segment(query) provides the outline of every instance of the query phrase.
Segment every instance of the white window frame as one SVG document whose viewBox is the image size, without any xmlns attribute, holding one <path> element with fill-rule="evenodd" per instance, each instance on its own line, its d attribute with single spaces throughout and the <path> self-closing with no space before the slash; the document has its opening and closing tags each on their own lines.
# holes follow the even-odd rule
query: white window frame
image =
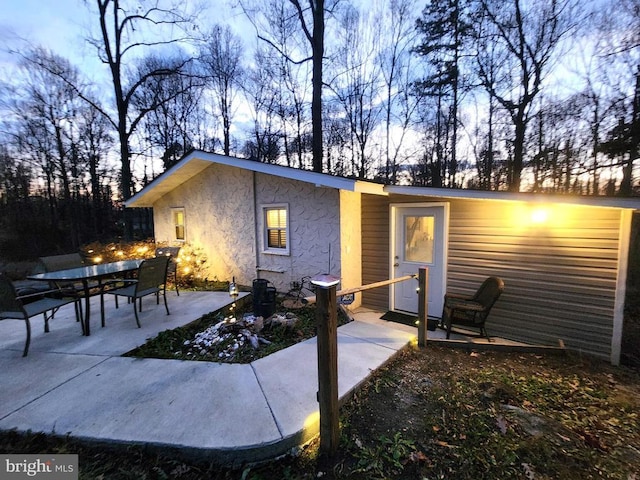
<svg viewBox="0 0 640 480">
<path fill-rule="evenodd" d="M 172 236 L 175 242 L 186 242 L 186 213 L 184 207 L 175 207 L 171 209 L 171 220 Z M 176 216 L 181 213 L 182 214 L 183 222 L 182 226 L 183 232 L 183 238 L 178 238 L 177 232 L 177 228 L 179 225 L 176 221 Z"/>
<path fill-rule="evenodd" d="M 275 204 L 265 204 L 261 206 L 262 218 L 262 227 L 263 253 L 278 255 L 290 255 L 290 249 L 291 240 L 290 235 L 290 216 L 289 205 L 286 203 L 279 203 Z M 286 213 L 286 223 L 285 227 L 286 241 L 286 247 L 282 248 L 268 247 L 268 240 L 267 210 L 284 209 Z"/>
</svg>

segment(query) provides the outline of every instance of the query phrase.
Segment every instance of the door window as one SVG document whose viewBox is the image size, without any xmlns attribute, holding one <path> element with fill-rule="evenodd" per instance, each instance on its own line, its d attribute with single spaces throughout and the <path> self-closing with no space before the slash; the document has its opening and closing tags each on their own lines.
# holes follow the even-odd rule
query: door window
<svg viewBox="0 0 640 480">
<path fill-rule="evenodd" d="M 434 253 L 434 216 L 404 216 L 405 248 L 405 261 L 429 264 L 433 263 Z"/>
</svg>

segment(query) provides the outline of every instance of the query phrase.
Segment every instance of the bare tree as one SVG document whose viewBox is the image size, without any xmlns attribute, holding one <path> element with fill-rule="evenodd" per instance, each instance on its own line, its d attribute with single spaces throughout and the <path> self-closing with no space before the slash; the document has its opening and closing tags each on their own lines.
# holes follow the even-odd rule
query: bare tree
<svg viewBox="0 0 640 480">
<path fill-rule="evenodd" d="M 13 113 L 8 123 L 8 131 L 12 132 L 14 144 L 20 153 L 21 161 L 30 163 L 32 171 L 40 175 L 43 181 L 44 195 L 49 204 L 49 218 L 52 228 L 62 230 L 73 247 L 80 245 L 83 229 L 80 217 L 75 210 L 79 202 L 91 195 L 94 216 L 98 216 L 99 206 L 102 196 L 101 179 L 107 178 L 103 170 L 99 171 L 100 163 L 106 156 L 105 150 L 111 145 L 106 123 L 102 114 L 78 97 L 78 89 L 82 88 L 82 95 L 87 98 L 91 97 L 90 89 L 84 87 L 78 70 L 65 59 L 42 48 L 36 48 L 22 55 L 22 76 L 15 82 L 10 109 Z M 96 232 L 101 233 L 103 225 L 96 222 Z"/>
<path fill-rule="evenodd" d="M 312 124 L 312 132 L 313 171 L 322 173 L 323 169 L 323 148 L 322 103 L 323 73 L 325 14 L 324 0 L 308 0 L 311 20 L 306 17 L 300 0 L 289 0 L 297 11 L 302 29 L 311 46 L 313 67 L 312 72 L 312 104 L 311 108 Z"/>
<path fill-rule="evenodd" d="M 150 78 L 139 88 L 132 100 L 132 105 L 136 111 L 144 109 L 153 104 L 156 97 L 166 99 L 147 114 L 141 124 L 146 138 L 151 144 L 153 157 L 159 153 L 163 162 L 164 169 L 170 168 L 190 149 L 196 144 L 196 138 L 201 136 L 199 121 L 201 117 L 202 93 L 204 81 L 199 75 L 192 71 L 192 65 L 184 68 L 181 73 L 169 73 L 165 75 L 157 75 Z M 181 53 L 175 57 L 170 58 L 153 56 L 142 59 L 137 68 L 142 72 L 154 69 L 159 70 L 163 68 L 171 72 L 174 65 L 187 63 L 187 56 Z M 161 152 L 157 152 L 158 147 Z"/>
<path fill-rule="evenodd" d="M 414 77 L 411 53 L 416 41 L 414 12 L 416 4 L 416 0 L 389 0 L 383 13 L 380 30 L 389 33 L 384 39 L 378 56 L 378 60 L 386 88 L 385 119 L 385 141 L 384 152 L 385 162 L 384 177 L 386 181 L 395 184 L 397 179 L 398 159 L 411 124 L 414 112 L 418 102 L 417 96 L 411 94 L 411 85 L 414 81 Z M 399 131 L 399 136 L 394 140 L 392 136 L 392 130 L 395 126 Z"/>
<path fill-rule="evenodd" d="M 79 181 L 79 170 L 72 165 L 73 142 L 77 141 L 77 135 L 74 129 L 79 102 L 74 91 L 66 81 L 62 81 L 60 75 L 79 85 L 78 71 L 66 60 L 42 48 L 37 48 L 23 55 L 22 67 L 23 77 L 13 105 L 13 110 L 16 121 L 14 125 L 15 139 L 24 151 L 41 170 L 45 175 L 46 195 L 49 201 L 52 224 L 57 225 L 59 219 L 67 223 L 75 245 L 78 245 L 77 225 L 71 211 L 72 183 Z M 61 202 L 58 201 L 58 187 L 61 193 Z"/>
<path fill-rule="evenodd" d="M 281 154 L 280 142 L 281 134 L 277 126 L 277 93 L 274 89 L 273 79 L 274 73 L 272 69 L 274 63 L 271 58 L 272 53 L 264 48 L 257 48 L 255 55 L 255 67 L 249 70 L 244 87 L 244 91 L 252 106 L 253 127 L 245 144 L 244 149 L 245 155 L 252 159 L 268 163 L 275 163 Z"/>
<path fill-rule="evenodd" d="M 228 26 L 213 25 L 207 42 L 200 54 L 200 59 L 204 69 L 204 75 L 207 79 L 215 100 L 217 113 L 222 120 L 223 138 L 223 150 L 225 155 L 230 155 L 230 133 L 234 110 L 235 101 L 244 75 L 242 63 L 243 45 L 240 39 L 234 35 Z"/>
<path fill-rule="evenodd" d="M 458 115 L 464 83 L 462 64 L 464 53 L 469 42 L 471 27 L 468 4 L 466 0 L 429 1 L 417 23 L 417 28 L 422 36 L 422 42 L 414 49 L 418 54 L 424 57 L 429 63 L 425 77 L 416 85 L 422 94 L 438 97 L 439 111 L 448 106 L 449 113 L 445 115 L 451 125 L 443 125 L 443 129 L 448 130 L 451 143 L 445 158 L 440 159 L 446 164 L 445 172 L 447 184 L 453 187 L 457 186 L 456 175 L 458 170 L 457 159 L 459 119 Z M 443 151 L 447 149 L 442 145 Z"/>
<path fill-rule="evenodd" d="M 281 123 L 281 133 L 285 158 L 288 166 L 295 166 L 305 169 L 306 155 L 310 149 L 309 134 L 310 136 L 308 91 L 310 87 L 308 80 L 311 67 L 310 62 L 295 63 L 289 60 L 299 51 L 302 57 L 309 55 L 309 47 L 304 39 L 299 39 L 299 20 L 287 3 L 272 2 L 270 7 L 265 13 L 269 27 L 269 36 L 276 49 L 282 54 L 266 57 L 274 64 L 269 67 L 273 72 L 272 81 L 276 102 L 276 111 Z"/>
<path fill-rule="evenodd" d="M 115 109 L 115 116 L 111 115 L 104 109 L 103 112 L 118 133 L 122 169 L 120 187 L 123 201 L 131 197 L 133 186 L 133 180 L 131 166 L 131 148 L 130 141 L 138 125 L 147 114 L 172 98 L 154 98 L 152 104 L 133 112 L 132 100 L 138 91 L 149 79 L 182 73 L 188 62 L 184 61 L 173 65 L 169 69 L 165 64 L 158 68 L 139 70 L 135 76 L 127 76 L 127 66 L 132 64 L 142 53 L 164 48 L 189 39 L 187 34 L 179 36 L 174 32 L 185 32 L 193 23 L 193 18 L 186 13 L 182 2 L 161 5 L 160 1 L 152 1 L 128 6 L 122 0 L 96 0 L 99 35 L 88 40 L 97 50 L 99 58 L 109 69 L 113 90 L 113 102 Z M 132 226 L 125 214 L 126 236 L 132 238 Z"/>
<path fill-rule="evenodd" d="M 609 4 L 601 23 L 608 31 L 609 35 L 605 37 L 606 41 L 604 47 L 607 59 L 612 60 L 621 65 L 620 80 L 626 84 L 621 89 L 624 93 L 625 114 L 621 115 L 618 124 L 609 131 L 607 140 L 600 145 L 602 150 L 606 152 L 611 158 L 617 158 L 622 172 L 622 177 L 619 188 L 619 195 L 632 195 L 634 188 L 634 167 L 640 157 L 640 59 L 638 55 L 640 51 L 640 0 L 625 0 L 613 4 Z"/>
<path fill-rule="evenodd" d="M 377 24 L 379 18 L 374 14 L 368 16 L 367 11 L 348 6 L 340 18 L 339 42 L 337 58 L 333 63 L 333 78 L 330 84 L 331 90 L 341 107 L 350 127 L 351 159 L 351 174 L 364 179 L 372 168 L 370 145 L 374 131 L 379 125 L 382 115 L 382 106 L 379 101 L 382 94 L 383 83 L 379 64 L 374 61 L 378 55 L 379 47 L 373 26 Z"/>
<path fill-rule="evenodd" d="M 509 190 L 519 191 L 524 164 L 526 131 L 531 118 L 531 108 L 542 87 L 543 82 L 562 40 L 574 27 L 574 0 L 546 0 L 538 2 L 524 2 L 520 0 L 480 0 L 480 9 L 478 13 L 478 23 L 481 27 L 477 39 L 480 44 L 477 57 L 478 75 L 483 86 L 494 99 L 509 113 L 514 130 L 513 139 L 513 156 L 509 171 Z M 482 53 L 484 45 L 500 45 L 501 62 L 495 63 L 495 56 L 488 58 Z"/>
<path fill-rule="evenodd" d="M 296 56 L 281 49 L 278 44 L 269 34 L 269 30 L 261 25 L 257 18 L 260 13 L 260 8 L 269 8 L 269 4 L 263 4 L 258 8 L 249 8 L 248 1 L 240 2 L 243 9 L 256 28 L 258 38 L 271 46 L 289 61 L 297 64 L 312 61 L 312 97 L 311 106 L 312 128 L 312 170 L 318 172 L 323 172 L 323 135 L 322 116 L 323 112 L 322 101 L 324 48 L 325 13 L 326 9 L 324 0 L 308 0 L 306 7 L 300 0 L 289 0 L 292 15 L 298 18 L 302 33 L 311 49 L 311 55 L 304 55 L 304 51 L 296 52 Z M 331 4 L 337 3 L 337 0 L 332 0 Z"/>
<path fill-rule="evenodd" d="M 112 167 L 108 166 L 106 160 L 114 142 L 110 126 L 104 116 L 95 109 L 87 105 L 82 111 L 82 120 L 78 133 L 77 152 L 80 157 L 84 159 L 88 169 L 93 213 L 91 217 L 93 229 L 92 238 L 99 238 L 109 231 L 112 215 L 110 189 Z"/>
</svg>

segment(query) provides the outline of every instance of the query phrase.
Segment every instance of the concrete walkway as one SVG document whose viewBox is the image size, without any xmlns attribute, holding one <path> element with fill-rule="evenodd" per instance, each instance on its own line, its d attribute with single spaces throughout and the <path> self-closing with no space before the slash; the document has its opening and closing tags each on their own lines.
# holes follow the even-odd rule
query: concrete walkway
<svg viewBox="0 0 640 480">
<path fill-rule="evenodd" d="M 249 364 L 224 364 L 175 360 L 141 359 L 120 356 L 163 331 L 188 323 L 229 303 L 229 295 L 223 292 L 169 292 L 168 299 L 171 315 L 167 316 L 162 305 L 156 305 L 152 297 L 146 298 L 140 318 L 142 328 L 137 329 L 130 304 L 115 310 L 111 297 L 106 299 L 106 328 L 100 328 L 97 298 L 92 301 L 92 336 L 83 337 L 73 315 L 73 306 L 63 307 L 51 322 L 51 333 L 44 333 L 41 317 L 32 318 L 32 340 L 28 358 L 21 357 L 26 332 L 23 321 L 8 320 L 0 322 L 0 429 L 50 433 L 101 442 L 132 443 L 176 449 L 185 454 L 206 454 L 210 460 L 229 465 L 265 460 L 286 453 L 318 434 L 317 373 L 316 339 L 308 340 Z M 383 322 L 354 321 L 338 329 L 339 395 L 344 399 L 375 370 L 386 362 L 416 336 L 416 328 Z"/>
</svg>

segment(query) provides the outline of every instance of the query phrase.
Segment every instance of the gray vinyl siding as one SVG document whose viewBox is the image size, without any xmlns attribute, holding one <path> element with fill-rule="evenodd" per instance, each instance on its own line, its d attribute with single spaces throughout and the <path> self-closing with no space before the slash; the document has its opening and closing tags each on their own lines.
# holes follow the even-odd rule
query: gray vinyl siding
<svg viewBox="0 0 640 480">
<path fill-rule="evenodd" d="M 522 203 L 464 199 L 442 200 L 450 204 L 447 280 L 447 292 L 471 294 L 488 275 L 501 276 L 505 282 L 505 292 L 492 311 L 487 326 L 490 335 L 537 344 L 556 345 L 561 339 L 568 348 L 583 351 L 606 358 L 610 357 L 618 265 L 618 254 L 621 210 L 572 206 L 561 207 L 565 216 L 559 225 L 514 227 L 513 211 Z M 363 243 L 367 233 L 381 235 L 385 217 L 388 222 L 389 203 L 412 202 L 426 202 L 425 197 L 392 197 L 381 200 L 364 196 L 363 203 Z M 389 236 L 387 224 L 384 241 L 379 238 L 371 243 L 368 250 L 363 250 L 363 280 L 378 281 L 388 277 Z M 388 309 L 388 293 L 385 288 L 375 296 L 363 297 L 363 305 L 379 308 L 384 300 Z M 386 266 L 386 270 L 374 266 L 382 263 Z M 371 256 L 377 259 L 369 266 Z M 365 221 L 373 222 L 366 229 Z"/>
</svg>

